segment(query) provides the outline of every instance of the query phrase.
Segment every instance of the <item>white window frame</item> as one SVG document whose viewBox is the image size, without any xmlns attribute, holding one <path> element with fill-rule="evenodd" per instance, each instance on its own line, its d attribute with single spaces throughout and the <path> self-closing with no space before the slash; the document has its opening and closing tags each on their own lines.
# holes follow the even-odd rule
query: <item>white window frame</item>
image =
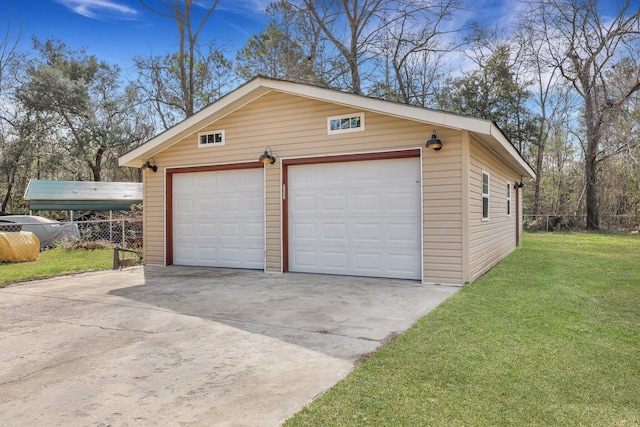
<svg viewBox="0 0 640 427">
<path fill-rule="evenodd" d="M 365 117 L 364 112 L 357 112 L 359 113 L 344 114 L 344 115 L 328 117 L 327 120 L 327 129 L 328 135 L 365 131 Z M 348 121 L 350 127 L 352 120 L 358 118 L 359 120 L 359 127 L 351 127 L 343 128 L 342 125 L 337 129 L 335 125 L 331 126 L 333 121 Z"/>
<path fill-rule="evenodd" d="M 482 221 L 488 221 L 490 218 L 490 176 L 489 172 L 482 170 L 481 188 L 482 198 L 481 197 L 482 202 L 481 207 Z M 485 175 L 487 178 L 487 188 L 485 193 L 484 179 Z M 485 198 L 487 207 L 486 212 L 485 216 L 485 208 L 484 210 L 485 202 Z"/>
<path fill-rule="evenodd" d="M 507 196 L 506 200 L 507 204 L 507 209 L 506 214 L 507 212 L 507 217 L 511 217 L 512 213 L 512 186 L 511 182 L 507 182 Z"/>
<path fill-rule="evenodd" d="M 222 130 L 218 130 L 203 132 L 198 132 L 198 148 L 206 148 L 213 147 L 224 146 L 226 142 L 225 135 L 225 131 L 223 128 Z M 202 143 L 201 140 L 203 136 L 218 135 L 216 134 L 221 134 L 221 141 L 218 142 Z"/>
</svg>

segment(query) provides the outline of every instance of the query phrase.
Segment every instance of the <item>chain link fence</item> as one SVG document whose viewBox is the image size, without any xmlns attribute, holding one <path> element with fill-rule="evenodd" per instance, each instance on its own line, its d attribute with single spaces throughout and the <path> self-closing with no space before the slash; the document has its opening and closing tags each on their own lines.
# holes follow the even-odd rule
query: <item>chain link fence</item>
<svg viewBox="0 0 640 427">
<path fill-rule="evenodd" d="M 528 231 L 578 231 L 586 229 L 586 215 L 574 215 L 542 214 L 538 215 L 524 214 L 523 228 Z M 616 232 L 628 232 L 640 229 L 640 215 L 600 215 L 600 227 L 602 230 Z"/>
<path fill-rule="evenodd" d="M 143 245 L 142 230 L 143 225 L 141 219 L 115 219 L 111 220 L 95 220 L 78 222 L 74 223 L 78 226 L 79 233 L 81 242 L 106 242 L 120 247 L 136 249 L 142 249 Z"/>
<path fill-rule="evenodd" d="M 141 250 L 143 246 L 143 224 L 141 218 L 134 218 L 103 220 L 95 220 L 68 222 L 60 222 L 42 225 L 30 223 L 2 222 L 0 216 L 0 232 L 9 232 L 32 231 L 42 242 L 44 233 L 49 237 L 57 231 L 65 230 L 65 233 L 59 233 L 51 239 L 51 243 L 46 246 L 52 246 L 77 241 L 81 243 L 98 242 L 131 249 Z"/>
</svg>

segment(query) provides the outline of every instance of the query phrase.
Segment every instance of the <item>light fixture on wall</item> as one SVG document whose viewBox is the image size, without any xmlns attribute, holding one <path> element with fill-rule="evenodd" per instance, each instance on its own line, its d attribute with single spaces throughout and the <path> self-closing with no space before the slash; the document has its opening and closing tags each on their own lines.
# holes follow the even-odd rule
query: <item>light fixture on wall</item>
<svg viewBox="0 0 640 427">
<path fill-rule="evenodd" d="M 270 147 L 266 147 L 264 153 L 259 157 L 259 161 L 266 164 L 266 163 L 275 164 L 277 158 L 273 155 Z"/>
<path fill-rule="evenodd" d="M 154 159 L 147 159 L 147 160 L 141 167 L 142 170 L 150 170 L 154 172 L 157 172 L 158 167 L 154 164 L 156 163 L 151 161 Z"/>
<path fill-rule="evenodd" d="M 526 184 L 523 182 L 516 182 L 516 187 L 519 188 L 526 188 Z"/>
<path fill-rule="evenodd" d="M 426 142 L 426 148 L 430 148 L 436 150 L 434 151 L 438 151 L 442 148 L 442 144 L 443 145 L 441 140 L 437 138 L 435 129 L 430 139 Z"/>
</svg>

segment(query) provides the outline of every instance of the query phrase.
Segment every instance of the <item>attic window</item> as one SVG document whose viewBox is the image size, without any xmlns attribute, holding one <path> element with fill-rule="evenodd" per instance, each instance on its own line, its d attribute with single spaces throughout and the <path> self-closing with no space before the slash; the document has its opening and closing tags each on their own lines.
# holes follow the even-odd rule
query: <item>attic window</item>
<svg viewBox="0 0 640 427">
<path fill-rule="evenodd" d="M 202 132 L 198 133 L 198 147 L 202 148 L 203 147 L 220 146 L 225 145 L 225 130 L 217 130 L 210 132 Z"/>
<path fill-rule="evenodd" d="M 364 131 L 364 112 L 340 116 L 328 117 L 327 122 L 328 135 L 334 134 L 360 131 Z"/>
</svg>

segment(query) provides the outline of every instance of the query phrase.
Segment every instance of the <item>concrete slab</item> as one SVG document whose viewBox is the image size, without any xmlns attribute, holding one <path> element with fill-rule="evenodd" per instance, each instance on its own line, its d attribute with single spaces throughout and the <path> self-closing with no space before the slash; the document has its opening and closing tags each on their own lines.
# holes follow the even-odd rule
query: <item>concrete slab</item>
<svg viewBox="0 0 640 427">
<path fill-rule="evenodd" d="M 425 285 L 410 281 L 287 273 L 275 275 L 243 270 L 147 266 L 114 271 L 83 274 L 27 283 L 0 289 L 0 415 L 0 426 L 128 426 L 132 425 L 249 426 L 277 426 L 352 371 L 355 360 L 379 347 L 386 337 L 403 331 L 458 289 L 453 287 Z"/>
</svg>

